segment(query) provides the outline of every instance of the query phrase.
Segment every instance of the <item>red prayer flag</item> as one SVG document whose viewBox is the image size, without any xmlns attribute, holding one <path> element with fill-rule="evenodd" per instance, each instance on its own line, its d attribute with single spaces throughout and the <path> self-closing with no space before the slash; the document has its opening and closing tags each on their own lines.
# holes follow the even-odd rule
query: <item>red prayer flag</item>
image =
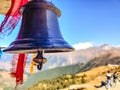
<svg viewBox="0 0 120 90">
<path fill-rule="evenodd" d="M 24 83 L 23 82 L 23 78 L 24 70 L 26 63 L 27 58 L 27 54 L 20 54 L 18 55 L 19 54 L 13 56 L 12 64 L 11 73 L 10 73 L 12 77 L 15 77 L 16 79 L 16 85 Z M 17 59 L 19 60 L 16 60 Z M 17 64 L 17 65 L 16 66 L 16 64 Z"/>
<path fill-rule="evenodd" d="M 16 83 L 18 84 L 22 84 L 23 82 L 23 78 L 25 63 L 26 65 L 27 55 L 25 54 L 19 54 L 19 56 L 16 70 Z"/>
<path fill-rule="evenodd" d="M 20 16 L 19 11 L 20 7 L 21 7 L 29 1 L 27 0 L 11 0 L 11 6 L 8 12 L 7 12 L 3 21 L 1 24 L 0 29 L 0 33 L 4 33 L 9 30 L 9 35 L 11 33 L 19 21 L 20 20 Z"/>
</svg>

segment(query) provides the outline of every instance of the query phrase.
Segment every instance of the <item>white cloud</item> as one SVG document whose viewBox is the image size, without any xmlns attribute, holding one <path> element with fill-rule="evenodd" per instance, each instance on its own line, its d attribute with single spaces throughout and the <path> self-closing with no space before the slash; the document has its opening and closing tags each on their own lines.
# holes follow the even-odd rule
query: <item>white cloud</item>
<svg viewBox="0 0 120 90">
<path fill-rule="evenodd" d="M 118 47 L 119 49 L 120 45 L 118 45 L 113 47 Z"/>
<path fill-rule="evenodd" d="M 74 44 L 73 47 L 76 49 L 74 50 L 85 49 L 91 47 L 93 47 L 93 44 L 90 42 L 79 42 L 78 44 Z"/>
</svg>

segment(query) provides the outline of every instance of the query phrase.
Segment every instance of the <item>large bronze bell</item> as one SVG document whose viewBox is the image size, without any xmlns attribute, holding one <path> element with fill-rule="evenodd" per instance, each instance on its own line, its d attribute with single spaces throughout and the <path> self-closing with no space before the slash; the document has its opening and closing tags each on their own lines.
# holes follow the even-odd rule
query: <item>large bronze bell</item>
<svg viewBox="0 0 120 90">
<path fill-rule="evenodd" d="M 40 51 L 44 51 L 45 53 L 64 52 L 73 51 L 74 49 L 65 41 L 64 40 L 60 32 L 58 20 L 58 17 L 60 17 L 61 13 L 59 9 L 58 8 L 54 6 L 54 4 L 48 1 L 42 0 L 33 0 L 29 2 L 20 9 L 20 13 L 22 14 L 22 22 L 21 26 L 20 31 L 15 41 L 12 42 L 7 48 L 3 50 L 4 52 L 13 53 L 37 53 L 38 49 Z"/>
</svg>

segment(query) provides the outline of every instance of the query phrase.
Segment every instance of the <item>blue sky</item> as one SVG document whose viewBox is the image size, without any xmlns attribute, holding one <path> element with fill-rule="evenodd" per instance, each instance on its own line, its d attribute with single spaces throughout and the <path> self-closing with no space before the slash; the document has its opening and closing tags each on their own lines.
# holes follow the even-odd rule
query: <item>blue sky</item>
<svg viewBox="0 0 120 90">
<path fill-rule="evenodd" d="M 116 45 L 116 46 L 120 45 L 120 36 L 119 38 L 120 32 L 120 0 L 48 0 L 51 1 L 61 10 L 62 16 L 58 19 L 59 21 L 60 29 L 63 36 L 65 40 L 66 41 L 71 45 L 73 45 L 83 43 L 87 43 L 92 46 L 93 45 L 99 45 L 107 43 L 108 44 L 112 45 Z M 0 45 L 3 46 L 7 46 L 13 41 L 14 41 L 17 36 L 18 30 L 19 32 L 20 22 L 19 24 L 14 31 L 10 36 L 6 36 L 5 38 L 0 40 Z M 0 15 L 0 22 L 2 22 L 3 16 Z"/>
</svg>

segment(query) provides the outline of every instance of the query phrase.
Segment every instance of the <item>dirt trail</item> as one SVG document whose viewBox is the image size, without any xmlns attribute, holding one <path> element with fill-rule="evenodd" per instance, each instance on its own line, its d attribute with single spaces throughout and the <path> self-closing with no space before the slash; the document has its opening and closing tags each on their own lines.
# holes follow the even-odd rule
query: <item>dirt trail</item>
<svg viewBox="0 0 120 90">
<path fill-rule="evenodd" d="M 82 88 L 86 88 L 84 89 L 80 89 L 82 90 L 120 90 L 120 82 L 117 82 L 117 85 L 115 87 L 113 83 L 112 84 L 113 86 L 108 89 L 105 88 L 104 86 L 100 88 L 95 88 L 95 86 L 90 84 L 84 84 L 72 85 L 68 88 L 64 89 L 59 89 L 62 90 L 78 90 L 79 87 L 79 89 Z"/>
<path fill-rule="evenodd" d="M 104 87 L 95 89 L 98 90 L 120 90 L 120 82 L 117 82 L 117 85 L 115 87 L 112 83 L 113 86 L 108 89 L 107 89 Z"/>
</svg>

